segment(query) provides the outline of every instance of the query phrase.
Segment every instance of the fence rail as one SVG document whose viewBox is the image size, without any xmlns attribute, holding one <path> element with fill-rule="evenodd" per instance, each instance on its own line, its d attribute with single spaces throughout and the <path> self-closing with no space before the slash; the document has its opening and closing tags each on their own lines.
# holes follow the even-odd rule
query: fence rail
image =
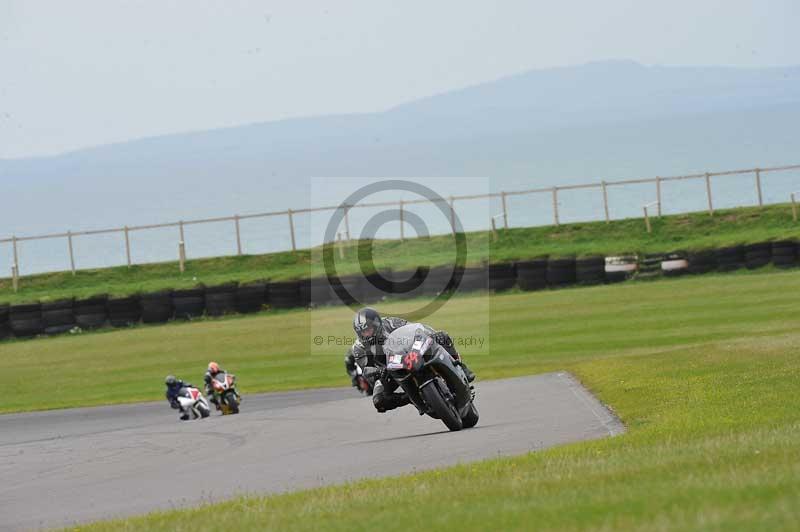
<svg viewBox="0 0 800 532">
<path fill-rule="evenodd" d="M 505 200 L 509 197 L 537 194 L 548 194 L 552 195 L 553 225 L 560 225 L 558 193 L 562 191 L 593 189 L 601 189 L 605 222 L 611 221 L 607 191 L 608 187 L 648 184 L 655 184 L 656 200 L 647 206 L 657 205 L 657 215 L 662 216 L 662 183 L 667 182 L 701 179 L 705 181 L 708 213 L 712 216 L 714 212 L 712 178 L 748 174 L 753 174 L 759 206 L 763 206 L 762 175 L 766 173 L 794 170 L 800 170 L 800 165 L 787 165 L 773 167 L 744 169 L 671 176 L 610 181 L 604 180 L 597 182 L 468 195 L 454 195 L 442 200 L 449 203 L 451 215 L 451 229 L 455 232 L 455 202 L 483 199 L 501 199 L 502 205 L 503 228 L 508 229 L 508 211 Z M 67 239 L 71 269 L 74 275 L 76 268 L 72 242 L 75 237 L 119 233 L 124 233 L 127 265 L 132 266 L 129 233 L 138 231 L 179 227 L 181 248 L 178 255 L 185 260 L 183 226 L 212 223 L 233 222 L 235 229 L 238 256 L 242 254 L 242 246 L 239 222 L 243 220 L 281 216 L 286 216 L 292 251 L 296 251 L 296 237 L 293 217 L 299 214 L 332 211 L 342 208 L 339 204 L 330 206 L 313 207 L 199 219 L 183 220 L 172 222 L 80 231 L 70 231 L 28 236 L 13 236 L 0 239 L 0 244 L 11 244 L 13 248 L 12 276 L 16 279 L 20 274 L 19 258 L 17 244 L 21 242 L 50 239 Z M 350 233 L 348 213 L 353 208 L 399 207 L 402 219 L 404 206 L 431 203 L 429 199 L 406 200 L 377 202 L 367 202 L 344 206 L 345 236 L 350 240 Z M 401 240 L 405 238 L 401 222 L 400 236 Z M 494 217 L 490 225 L 495 226 Z M 794 193 L 791 200 L 794 204 Z"/>
</svg>

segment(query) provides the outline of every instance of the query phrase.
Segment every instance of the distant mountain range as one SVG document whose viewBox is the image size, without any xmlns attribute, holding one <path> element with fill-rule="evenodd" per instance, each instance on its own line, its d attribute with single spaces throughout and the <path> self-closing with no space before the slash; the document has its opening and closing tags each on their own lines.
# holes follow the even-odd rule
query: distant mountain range
<svg viewBox="0 0 800 532">
<path fill-rule="evenodd" d="M 323 116 L 276 121 L 201 132 L 155 137 L 81 150 L 52 157 L 0 161 L 0 181 L 3 191 L 0 236 L 71 228 L 78 229 L 270 210 L 303 205 L 309 196 L 308 176 L 489 176 L 498 190 L 587 181 L 800 162 L 800 68 L 648 67 L 624 60 L 534 71 L 418 100 L 378 113 Z M 339 201 L 343 194 L 332 187 L 326 196 Z"/>
</svg>

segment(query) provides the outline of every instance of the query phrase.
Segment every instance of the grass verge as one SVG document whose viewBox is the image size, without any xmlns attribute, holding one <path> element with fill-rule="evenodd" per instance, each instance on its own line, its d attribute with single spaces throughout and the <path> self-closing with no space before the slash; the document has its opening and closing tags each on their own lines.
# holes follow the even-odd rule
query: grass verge
<svg viewBox="0 0 800 532">
<path fill-rule="evenodd" d="M 490 232 L 468 233 L 468 262 L 474 264 L 485 260 L 507 261 L 545 255 L 557 256 L 643 252 L 665 252 L 679 249 L 690 250 L 777 239 L 800 237 L 800 227 L 791 219 L 791 209 L 787 204 L 760 208 L 742 208 L 717 211 L 714 218 L 702 213 L 668 216 L 653 220 L 653 234 L 646 233 L 641 219 L 618 220 L 608 224 L 601 222 L 568 224 L 556 227 L 513 228 L 506 232 L 501 231 L 497 242 L 492 241 Z M 177 262 L 78 271 L 74 277 L 69 271 L 22 277 L 20 292 L 13 293 L 9 279 L 0 279 L 0 302 L 15 303 L 71 297 L 85 297 L 100 293 L 120 295 L 171 288 L 187 288 L 201 283 L 212 285 L 234 280 L 242 282 L 264 279 L 281 280 L 323 276 L 319 250 L 300 250 L 295 253 L 287 252 L 259 255 L 223 257 L 189 260 L 184 274 L 179 273 Z M 374 254 L 376 267 L 411 271 L 421 264 L 433 266 L 454 262 L 451 236 L 436 236 L 431 238 L 374 242 Z M 336 261 L 339 274 L 359 272 L 358 249 L 355 245 L 346 251 L 344 259 Z M 361 248 L 373 244 L 362 241 Z"/>
<path fill-rule="evenodd" d="M 241 497 L 225 503 L 90 525 L 85 530 L 218 530 L 234 528 L 270 530 L 367 530 L 448 529 L 471 530 L 795 530 L 800 519 L 800 360 L 796 294 L 800 286 L 800 273 L 740 276 L 713 276 L 662 282 L 502 296 L 491 299 L 492 354 L 468 359 L 482 378 L 527 374 L 558 368 L 572 371 L 602 400 L 613 407 L 627 425 L 629 432 L 614 438 L 569 445 L 517 457 L 503 458 L 395 478 L 368 480 L 343 485 L 268 497 Z M 448 327 L 473 327 L 474 296 L 455 300 L 438 318 Z M 308 379 L 324 382 L 342 372 L 337 357 L 325 371 Z M 268 332 L 273 316 L 218 324 L 236 329 L 249 321 L 262 323 Z M 342 317 L 335 310 L 318 313 L 326 325 Z"/>
</svg>

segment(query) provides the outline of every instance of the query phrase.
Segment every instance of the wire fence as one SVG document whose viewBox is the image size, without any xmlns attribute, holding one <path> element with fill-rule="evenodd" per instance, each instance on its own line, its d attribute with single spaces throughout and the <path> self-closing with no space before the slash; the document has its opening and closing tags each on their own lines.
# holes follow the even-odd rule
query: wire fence
<svg viewBox="0 0 800 532">
<path fill-rule="evenodd" d="M 20 262 L 19 244 L 24 242 L 44 240 L 63 240 L 68 254 L 70 270 L 74 273 L 78 271 L 74 241 L 94 236 L 116 234 L 120 235 L 118 246 L 124 246 L 126 262 L 116 266 L 133 266 L 131 233 L 170 228 L 177 229 L 178 247 L 174 257 L 182 264 L 186 260 L 185 227 L 205 224 L 230 223 L 235 238 L 237 255 L 243 255 L 242 221 L 269 218 L 282 219 L 291 244 L 281 251 L 296 251 L 298 247 L 296 220 L 298 216 L 344 209 L 344 230 L 340 237 L 347 240 L 351 239 L 350 211 L 354 209 L 396 207 L 400 212 L 399 237 L 405 239 L 403 213 L 409 206 L 430 203 L 428 198 L 422 199 L 359 203 L 352 205 L 331 205 L 210 218 L 82 231 L 71 231 L 29 236 L 16 236 L 0 239 L 0 245 L 11 245 L 12 262 L 11 275 L 15 282 L 22 273 Z M 639 185 L 653 185 L 651 202 L 636 208 L 657 206 L 655 215 L 661 216 L 664 203 L 663 193 L 665 184 L 678 181 L 699 180 L 704 182 L 706 209 L 710 216 L 714 214 L 715 204 L 712 178 L 752 174 L 754 190 L 756 194 L 756 205 L 761 206 L 765 204 L 762 181 L 763 174 L 799 170 L 800 164 L 765 168 L 755 168 L 672 176 L 575 184 L 481 194 L 448 196 L 445 200 L 449 203 L 450 221 L 450 230 L 455 231 L 456 204 L 477 200 L 498 200 L 501 213 L 486 220 L 486 229 L 496 230 L 496 221 L 502 219 L 502 228 L 509 229 L 509 199 L 522 196 L 541 195 L 547 197 L 552 209 L 552 224 L 557 226 L 562 223 L 560 194 L 566 191 L 591 190 L 599 192 L 604 221 L 609 222 L 613 219 L 609 205 L 609 188 Z M 791 197 L 779 198 L 771 203 L 794 201 L 794 192 Z M 689 209 L 678 212 L 690 212 L 697 209 Z M 645 219 L 649 215 L 645 209 Z"/>
</svg>

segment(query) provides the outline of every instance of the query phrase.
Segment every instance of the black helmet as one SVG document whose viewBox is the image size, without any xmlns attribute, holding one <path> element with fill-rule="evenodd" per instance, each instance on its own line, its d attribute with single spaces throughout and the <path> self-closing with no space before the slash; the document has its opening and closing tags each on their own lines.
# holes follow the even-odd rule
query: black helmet
<svg viewBox="0 0 800 532">
<path fill-rule="evenodd" d="M 354 317 L 353 328 L 360 341 L 366 345 L 372 345 L 376 343 L 376 338 L 381 338 L 383 330 L 381 317 L 376 310 L 370 307 L 364 307 L 358 311 Z"/>
<path fill-rule="evenodd" d="M 165 383 L 167 386 L 171 386 L 177 383 L 177 378 L 173 375 L 168 375 L 165 379 Z"/>
</svg>

